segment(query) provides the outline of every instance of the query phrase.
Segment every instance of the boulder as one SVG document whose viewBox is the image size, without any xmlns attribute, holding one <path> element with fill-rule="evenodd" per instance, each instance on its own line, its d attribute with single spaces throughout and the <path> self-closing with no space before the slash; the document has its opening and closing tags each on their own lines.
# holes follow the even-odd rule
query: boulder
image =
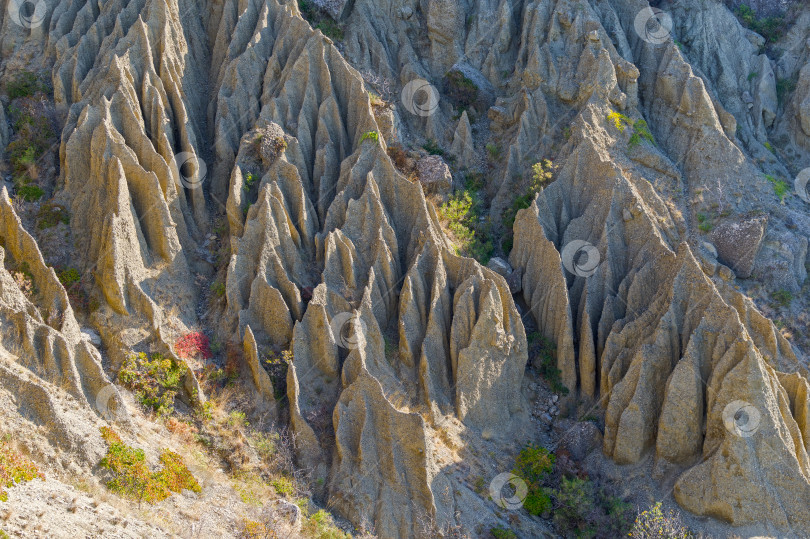
<svg viewBox="0 0 810 539">
<path fill-rule="evenodd" d="M 498 257 L 492 257 L 487 264 L 488 268 L 503 276 L 504 277 L 508 277 L 512 272 L 512 267 L 507 261 L 502 258 Z"/>
<path fill-rule="evenodd" d="M 567 451 L 573 460 L 578 462 L 584 460 L 589 453 L 603 444 L 602 434 L 597 425 L 590 421 L 586 421 L 578 423 L 566 431 L 559 443 L 558 449 Z"/>
<path fill-rule="evenodd" d="M 448 166 L 441 157 L 432 155 L 423 158 L 418 161 L 417 166 L 418 177 L 426 192 L 426 193 L 438 196 L 444 201 L 452 193 L 452 176 Z"/>
<path fill-rule="evenodd" d="M 739 278 L 747 278 L 751 276 L 751 272 L 764 237 L 768 220 L 766 216 L 754 216 L 725 222 L 716 227 L 711 234 L 710 238 L 716 249 L 719 261 L 730 267 Z"/>
</svg>

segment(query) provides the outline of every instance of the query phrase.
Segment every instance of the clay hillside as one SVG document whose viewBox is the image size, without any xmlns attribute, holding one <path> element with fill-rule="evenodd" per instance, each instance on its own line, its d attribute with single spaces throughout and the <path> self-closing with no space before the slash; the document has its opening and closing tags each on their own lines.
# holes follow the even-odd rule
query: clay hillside
<svg viewBox="0 0 810 539">
<path fill-rule="evenodd" d="M 1 0 L 0 36 L 0 538 L 153 537 L 213 538 L 647 538 L 810 537 L 810 3 L 793 0 Z"/>
</svg>

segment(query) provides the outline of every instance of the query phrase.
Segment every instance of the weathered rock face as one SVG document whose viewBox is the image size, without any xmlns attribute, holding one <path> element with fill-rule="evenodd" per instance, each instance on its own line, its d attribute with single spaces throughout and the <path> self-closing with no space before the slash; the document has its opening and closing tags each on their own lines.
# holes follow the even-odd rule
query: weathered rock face
<svg viewBox="0 0 810 539">
<path fill-rule="evenodd" d="M 447 470 L 445 435 L 507 442 L 528 428 L 521 386 L 528 358 L 525 329 L 512 294 L 519 294 L 542 335 L 554 344 L 569 411 L 597 403 L 605 409 L 605 433 L 582 432 L 570 440 L 569 452 L 580 460 L 597 444 L 617 463 L 634 464 L 653 454 L 656 477 L 676 476 L 675 499 L 689 511 L 739 524 L 768 522 L 785 533 L 810 534 L 810 425 L 806 360 L 734 285 L 734 278 L 766 276 L 798 295 L 805 280 L 810 222 L 800 196 L 779 197 L 779 180 L 810 164 L 810 10 L 801 11 L 781 43 L 784 52 L 776 62 L 760 51 L 762 42 L 717 1 L 662 2 L 674 21 L 672 36 L 654 44 L 633 30 L 644 0 L 518 2 L 366 0 L 314 2 L 342 22 L 345 38 L 338 46 L 302 18 L 297 2 L 278 0 L 48 2 L 44 26 L 28 31 L 3 18 L 2 45 L 8 67 L 38 58 L 51 71 L 55 102 L 69 110 L 60 145 L 60 177 L 55 196 L 70 208 L 74 245 L 66 256 L 89 280 L 100 307 L 89 317 L 114 368 L 136 348 L 172 354 L 177 337 L 204 322 L 201 287 L 217 273 L 225 291 L 213 335 L 244 350 L 245 369 L 271 417 L 279 420 L 273 385 L 261 362 L 270 351 L 292 350 L 286 391 L 299 464 L 320 480 L 317 495 L 357 526 L 371 524 L 381 537 L 433 536 L 413 523 L 430 520 L 443 530 L 501 517 Z M 96 349 L 82 334 L 65 291 L 5 195 L 0 199 L 0 322 L 3 328 L 0 379 L 37 406 L 37 420 L 80 447 L 82 442 L 48 401 L 45 382 L 62 385 L 82 406 L 103 414 L 119 402 Z M 430 200 L 396 168 L 386 150 L 397 143 L 432 140 L 450 155 L 426 157 L 415 166 L 427 194 L 443 201 L 454 187 L 450 168 L 484 170 L 490 222 L 498 224 L 532 177 L 532 164 L 553 156 L 556 176 L 515 219 L 513 249 L 486 267 L 455 254 Z M 460 76 L 476 99 L 455 109 L 445 83 Z M 429 110 L 406 102 L 404 88 L 415 81 L 427 82 Z M 32 300 L 15 274 L 24 261 L 39 292 Z M 395 103 L 377 116 L 368 90 L 384 95 Z M 0 106 L 0 144 L 9 140 Z M 219 261 L 211 242 L 224 235 Z M 200 392 L 189 374 L 189 396 Z M 110 402 L 96 400 L 109 386 Z"/>
</svg>

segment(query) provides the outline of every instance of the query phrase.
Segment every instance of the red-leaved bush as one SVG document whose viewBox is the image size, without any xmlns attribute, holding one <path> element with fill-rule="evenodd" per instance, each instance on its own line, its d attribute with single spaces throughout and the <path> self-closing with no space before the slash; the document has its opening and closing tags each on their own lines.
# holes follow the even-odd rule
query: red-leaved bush
<svg viewBox="0 0 810 539">
<path fill-rule="evenodd" d="M 210 359 L 212 356 L 209 343 L 209 339 L 201 332 L 191 332 L 179 339 L 175 344 L 175 351 L 178 356 L 182 358 L 193 358 Z"/>
</svg>

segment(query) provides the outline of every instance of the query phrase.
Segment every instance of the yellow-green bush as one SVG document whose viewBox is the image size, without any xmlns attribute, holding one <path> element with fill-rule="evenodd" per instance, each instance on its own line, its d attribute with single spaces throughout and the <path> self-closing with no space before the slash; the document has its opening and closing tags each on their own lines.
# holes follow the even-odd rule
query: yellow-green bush
<svg viewBox="0 0 810 539">
<path fill-rule="evenodd" d="M 17 452 L 9 446 L 7 441 L 4 440 L 0 442 L 0 501 L 4 502 L 8 501 L 8 494 L 4 489 L 13 487 L 16 484 L 32 480 L 36 478 L 45 479 L 44 475 L 39 471 L 34 463 Z"/>
<path fill-rule="evenodd" d="M 106 426 L 100 429 L 103 438 L 109 447 L 105 457 L 100 461 L 99 466 L 112 472 L 114 478 L 107 482 L 107 487 L 116 494 L 143 502 L 154 503 L 164 500 L 174 492 L 178 493 L 185 489 L 198 493 L 202 490 L 199 484 L 185 465 L 181 456 L 167 449 L 163 450 L 159 459 L 164 467 L 153 473 L 146 464 L 143 450 L 124 445 L 118 434 Z"/>
<path fill-rule="evenodd" d="M 133 391 L 141 404 L 159 415 L 167 415 L 173 412 L 174 399 L 181 388 L 181 381 L 187 370 L 185 365 L 158 353 L 149 356 L 142 352 L 131 356 L 124 362 L 118 374 L 118 381 L 125 387 Z"/>
</svg>

